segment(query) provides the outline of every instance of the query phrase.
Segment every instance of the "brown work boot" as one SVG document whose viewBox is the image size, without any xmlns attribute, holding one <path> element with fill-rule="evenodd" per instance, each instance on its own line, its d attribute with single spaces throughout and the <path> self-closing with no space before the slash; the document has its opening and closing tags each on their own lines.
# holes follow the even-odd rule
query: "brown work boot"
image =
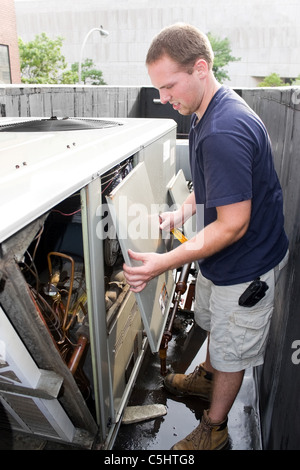
<svg viewBox="0 0 300 470">
<path fill-rule="evenodd" d="M 209 401 L 211 398 L 213 379 L 213 375 L 211 372 L 207 372 L 203 367 L 201 363 L 193 372 L 187 375 L 183 374 L 170 374 L 165 377 L 164 382 L 166 389 L 175 395 L 179 396 L 190 395 L 198 396 L 201 398 Z"/>
<path fill-rule="evenodd" d="M 187 436 L 182 440 L 175 444 L 172 448 L 172 450 L 188 450 L 192 451 L 201 450 L 219 450 L 223 448 L 227 445 L 229 438 L 228 439 L 227 417 L 223 422 L 219 423 L 213 423 L 212 424 L 207 412 L 205 410 L 200 424 Z"/>
</svg>

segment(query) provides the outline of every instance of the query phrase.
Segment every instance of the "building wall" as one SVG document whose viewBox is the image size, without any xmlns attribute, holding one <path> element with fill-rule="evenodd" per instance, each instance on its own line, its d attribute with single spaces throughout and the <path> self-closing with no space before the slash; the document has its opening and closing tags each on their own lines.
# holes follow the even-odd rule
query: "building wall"
<svg viewBox="0 0 300 470">
<path fill-rule="evenodd" d="M 300 60 L 299 56 L 300 32 L 298 21 L 300 14 L 300 0 L 163 0 L 84 0 L 15 0 L 17 18 L 18 34 L 24 41 L 30 41 L 37 33 L 46 32 L 51 38 L 60 35 L 64 37 L 63 53 L 70 64 L 79 60 L 81 46 L 86 35 L 91 29 L 102 25 L 111 34 L 106 38 L 101 38 L 98 32 L 94 32 L 89 38 L 84 49 L 84 57 L 93 59 L 99 69 L 103 71 L 105 81 L 108 85 L 119 86 L 149 86 L 150 82 L 144 62 L 148 48 L 153 37 L 164 27 L 178 21 L 188 22 L 222 39 L 228 37 L 230 41 L 233 56 L 240 57 L 240 61 L 229 64 L 228 71 L 231 80 L 226 84 L 236 87 L 255 87 L 260 79 L 274 72 L 283 77 L 297 77 L 300 73 Z"/>
<path fill-rule="evenodd" d="M 0 32 L 0 44 L 8 46 L 10 66 L 11 70 L 11 83 L 16 84 L 21 82 L 20 73 L 20 65 L 18 43 L 17 28 L 16 23 L 15 8 L 15 4 L 14 0 L 1 0 L 0 5 L 0 21 L 1 25 Z"/>
</svg>

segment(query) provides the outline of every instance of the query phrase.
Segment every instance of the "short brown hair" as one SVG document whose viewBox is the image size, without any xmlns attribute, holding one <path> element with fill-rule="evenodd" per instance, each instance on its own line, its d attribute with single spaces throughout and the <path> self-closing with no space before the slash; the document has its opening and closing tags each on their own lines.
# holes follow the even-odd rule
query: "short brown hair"
<svg viewBox="0 0 300 470">
<path fill-rule="evenodd" d="M 211 45 L 206 35 L 195 27 L 191 25 L 183 23 L 177 23 L 163 29 L 153 40 L 148 51 L 146 59 L 146 64 L 148 65 L 159 60 L 162 56 L 167 55 L 173 60 L 185 68 L 189 68 L 193 66 L 198 58 L 206 60 L 210 69 L 212 68 L 214 56 Z"/>
</svg>

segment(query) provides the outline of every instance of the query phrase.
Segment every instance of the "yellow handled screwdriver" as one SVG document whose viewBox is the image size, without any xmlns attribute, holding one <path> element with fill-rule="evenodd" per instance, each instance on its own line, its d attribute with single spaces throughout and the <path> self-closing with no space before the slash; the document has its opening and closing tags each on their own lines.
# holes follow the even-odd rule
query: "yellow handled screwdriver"
<svg viewBox="0 0 300 470">
<path fill-rule="evenodd" d="M 180 241 L 180 243 L 183 243 L 187 241 L 188 240 L 179 229 L 175 228 L 171 230 L 171 231 L 176 238 L 176 239 Z"/>
<path fill-rule="evenodd" d="M 188 240 L 178 228 L 173 228 L 171 231 L 175 237 L 177 239 L 181 242 L 179 243 L 183 243 L 187 241 L 189 241 Z M 159 213 L 159 217 L 160 223 L 162 220 L 160 214 Z"/>
</svg>

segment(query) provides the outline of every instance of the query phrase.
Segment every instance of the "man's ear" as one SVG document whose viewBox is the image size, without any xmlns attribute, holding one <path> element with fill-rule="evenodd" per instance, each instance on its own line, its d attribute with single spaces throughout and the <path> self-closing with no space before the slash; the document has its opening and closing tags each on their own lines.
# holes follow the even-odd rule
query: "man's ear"
<svg viewBox="0 0 300 470">
<path fill-rule="evenodd" d="M 197 72 L 200 78 L 204 78 L 207 76 L 209 69 L 207 62 L 204 59 L 198 58 L 195 63 L 194 68 Z"/>
</svg>

